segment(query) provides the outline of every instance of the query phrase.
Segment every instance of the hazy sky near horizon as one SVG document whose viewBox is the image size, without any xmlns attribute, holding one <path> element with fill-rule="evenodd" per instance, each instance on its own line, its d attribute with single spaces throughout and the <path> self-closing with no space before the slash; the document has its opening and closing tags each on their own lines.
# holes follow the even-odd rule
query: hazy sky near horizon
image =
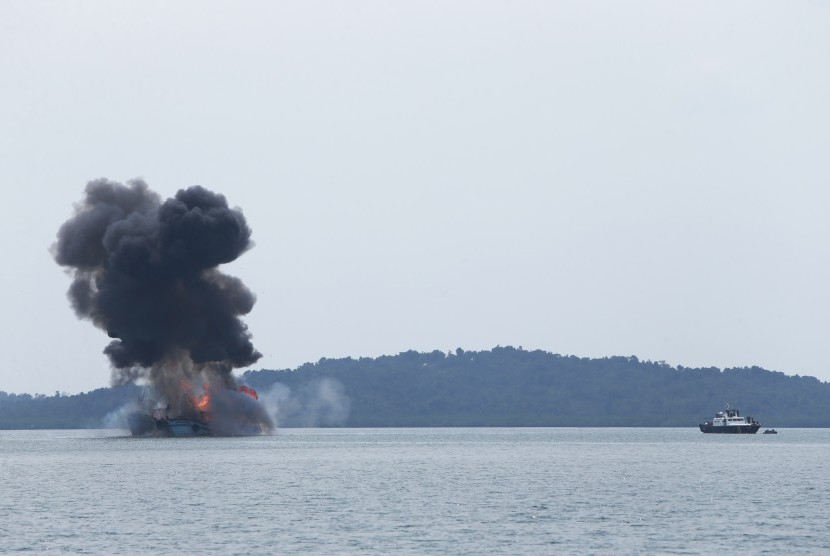
<svg viewBox="0 0 830 556">
<path fill-rule="evenodd" d="M 139 176 L 165 198 L 195 183 L 224 194 L 248 219 L 256 246 L 223 270 L 242 279 L 259 298 L 246 322 L 263 357 L 253 368 L 288 368 L 323 357 L 374 356 L 410 350 L 480 350 L 503 344 L 581 356 L 630 355 L 686 366 L 750 366 L 830 379 L 830 353 L 826 347 L 830 301 L 830 167 L 830 4 L 810 1 L 660 1 L 278 2 L 142 1 L 0 1 L 0 182 L 3 194 L 2 351 L 0 389 L 9 392 L 78 392 L 108 385 L 107 335 L 87 321 L 77 320 L 65 296 L 70 280 L 48 251 L 88 181 L 101 177 L 123 182 Z"/>
</svg>

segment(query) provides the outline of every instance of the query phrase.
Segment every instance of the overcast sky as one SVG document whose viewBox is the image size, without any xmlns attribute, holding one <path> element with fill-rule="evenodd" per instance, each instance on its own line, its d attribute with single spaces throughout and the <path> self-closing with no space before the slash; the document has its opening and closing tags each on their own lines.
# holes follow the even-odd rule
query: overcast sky
<svg viewBox="0 0 830 556">
<path fill-rule="evenodd" d="M 806 1 L 685 2 L 497 1 L 96 2 L 1 0 L 0 9 L 0 183 L 2 187 L 2 390 L 9 392 L 78 392 L 109 385 L 106 333 L 75 317 L 65 296 L 70 281 L 48 250 L 89 180 L 144 178 L 163 198 L 196 183 L 223 194 L 247 216 L 257 246 L 223 270 L 242 279 L 257 294 L 258 302 L 246 320 L 263 358 L 254 368 L 289 368 L 324 357 L 375 356 L 414 350 L 481 350 L 504 344 L 580 356 L 630 355 L 686 366 L 751 366 L 830 379 L 827 338 L 830 309 L 830 157 L 830 4 Z"/>
</svg>

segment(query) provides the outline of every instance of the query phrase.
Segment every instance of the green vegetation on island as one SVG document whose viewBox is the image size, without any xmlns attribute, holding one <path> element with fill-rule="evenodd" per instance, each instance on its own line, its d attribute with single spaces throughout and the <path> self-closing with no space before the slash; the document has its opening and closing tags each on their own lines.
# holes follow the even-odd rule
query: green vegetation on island
<svg viewBox="0 0 830 556">
<path fill-rule="evenodd" d="M 279 426 L 415 427 L 424 426 L 695 426 L 728 403 L 759 419 L 763 425 L 781 427 L 830 427 L 830 384 L 812 377 L 792 376 L 755 367 L 726 369 L 673 367 L 661 362 L 641 361 L 635 357 L 583 358 L 500 346 L 491 350 L 419 353 L 414 351 L 374 358 L 325 359 L 290 370 L 245 371 L 240 380 L 258 390 L 262 401 L 277 406 Z M 113 426 L 118 410 L 139 395 L 137 386 L 101 389 L 78 395 L 31 396 L 0 393 L 0 429 L 51 428 L 84 428 Z"/>
</svg>

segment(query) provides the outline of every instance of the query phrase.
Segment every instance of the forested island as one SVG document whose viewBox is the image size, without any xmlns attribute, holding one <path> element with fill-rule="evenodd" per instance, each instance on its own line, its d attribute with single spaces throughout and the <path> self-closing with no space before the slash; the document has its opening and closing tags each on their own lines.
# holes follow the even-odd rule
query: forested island
<svg viewBox="0 0 830 556">
<path fill-rule="evenodd" d="M 507 346 L 485 351 L 423 352 L 409 351 L 392 356 L 326 359 L 285 370 L 248 370 L 239 379 L 259 391 L 261 400 L 274 412 L 279 426 L 405 427 L 514 426 L 582 426 L 693 427 L 728 403 L 758 418 L 765 427 L 830 427 L 830 384 L 808 376 L 792 376 L 755 367 L 729 369 L 672 367 L 662 362 L 642 361 L 633 356 L 582 358 Z M 119 427 L 120 410 L 136 400 L 141 390 L 136 386 L 123 386 L 74 395 L 16 395 L 0 391 L 0 429 Z"/>
</svg>

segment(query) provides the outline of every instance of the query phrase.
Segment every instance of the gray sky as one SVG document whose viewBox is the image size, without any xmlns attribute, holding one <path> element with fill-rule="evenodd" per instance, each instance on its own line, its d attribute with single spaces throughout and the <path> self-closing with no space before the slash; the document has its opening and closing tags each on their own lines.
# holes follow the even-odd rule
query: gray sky
<svg viewBox="0 0 830 556">
<path fill-rule="evenodd" d="M 286 368 L 322 358 L 511 345 L 581 356 L 630 355 L 688 366 L 757 366 L 830 380 L 830 353 L 827 349 L 830 270 L 830 167 L 830 4 L 810 1 L 681 2 L 501 1 L 103 2 L 1 0 L 0 13 L 0 182 L 3 194 L 2 347 L 0 390 L 11 392 L 77 392 L 108 385 L 107 334 L 74 317 L 65 295 L 70 281 L 47 251 L 89 179 L 142 177 L 165 198 L 186 186 L 201 183 L 243 209 L 257 246 L 224 270 L 242 279 L 259 297 L 247 322 L 263 358 L 255 368 Z"/>
</svg>

